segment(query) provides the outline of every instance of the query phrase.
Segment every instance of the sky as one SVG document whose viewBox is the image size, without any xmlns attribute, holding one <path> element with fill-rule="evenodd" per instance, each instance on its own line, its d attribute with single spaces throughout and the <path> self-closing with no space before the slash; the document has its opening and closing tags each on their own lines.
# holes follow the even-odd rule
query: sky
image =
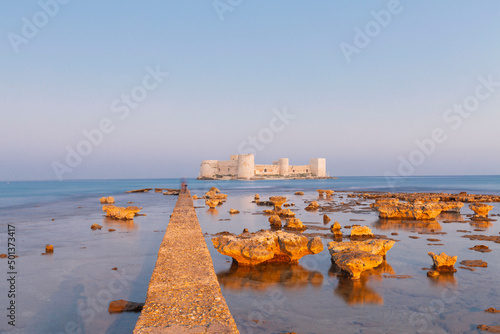
<svg viewBox="0 0 500 334">
<path fill-rule="evenodd" d="M 314 1 L 274 0 L 110 1 L 42 0 L 38 1 L 2 1 L 0 15 L 0 180 L 47 180 L 131 178 L 196 177 L 203 159 L 228 160 L 231 154 L 255 153 L 256 163 L 268 163 L 287 156 L 292 164 L 307 164 L 310 158 L 325 158 L 330 176 L 427 175 L 500 174 L 500 42 L 500 1 L 494 0 L 480 1 L 443 0 L 438 2 L 403 1 Z"/>
</svg>

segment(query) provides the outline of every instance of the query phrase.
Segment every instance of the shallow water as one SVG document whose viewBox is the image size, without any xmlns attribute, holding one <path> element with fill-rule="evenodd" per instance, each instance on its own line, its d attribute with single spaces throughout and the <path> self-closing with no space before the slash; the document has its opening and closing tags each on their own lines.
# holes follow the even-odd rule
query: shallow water
<svg viewBox="0 0 500 334">
<path fill-rule="evenodd" d="M 475 333 L 477 324 L 499 324 L 499 315 L 482 312 L 489 307 L 500 308 L 497 288 L 500 271 L 496 254 L 500 251 L 500 245 L 486 241 L 473 241 L 461 237 L 459 230 L 469 230 L 475 234 L 496 235 L 500 232 L 498 221 L 483 227 L 485 231 L 475 232 L 469 223 L 443 223 L 449 220 L 466 220 L 464 216 L 442 216 L 431 228 L 448 233 L 444 235 L 426 235 L 430 227 L 425 224 L 402 224 L 381 222 L 374 211 L 368 210 L 328 213 L 331 218 L 340 222 L 342 226 L 356 224 L 369 225 L 376 234 L 389 235 L 398 232 L 393 238 L 400 240 L 387 255 L 387 263 L 357 282 L 340 277 L 332 266 L 326 245 L 330 237 L 322 237 L 326 248 L 321 254 L 305 257 L 295 266 L 270 266 L 249 270 L 233 267 L 231 259 L 218 253 L 212 246 L 211 235 L 224 230 L 239 234 L 245 228 L 254 231 L 269 227 L 267 217 L 260 214 L 264 208 L 251 203 L 256 192 L 264 199 L 272 195 L 285 195 L 298 206 L 297 217 L 315 230 L 303 233 L 324 233 L 321 213 L 304 211 L 304 200 L 317 199 L 316 188 L 356 190 L 381 190 L 402 191 L 417 188 L 421 191 L 466 191 L 480 193 L 500 193 L 500 177 L 434 177 L 428 178 L 405 178 L 392 189 L 383 178 L 343 178 L 336 180 L 253 181 L 249 182 L 233 181 L 212 182 L 188 180 L 192 194 L 201 195 L 214 185 L 229 195 L 228 201 L 214 212 L 206 209 L 203 201 L 195 201 L 196 211 L 203 230 L 224 295 L 241 333 L 279 333 L 290 331 L 301 333 L 390 333 L 394 332 Z M 179 179 L 160 180 L 103 180 L 89 181 L 0 183 L 0 229 L 0 253 L 6 253 L 6 232 L 8 223 L 16 225 L 17 272 L 17 307 L 16 332 L 4 322 L 0 322 L 0 332 L 17 333 L 78 333 L 124 333 L 132 332 L 139 314 L 107 314 L 109 301 L 119 299 L 144 301 L 157 253 L 177 197 L 151 193 L 123 194 L 127 190 L 150 187 L 179 188 Z M 421 268 L 431 266 L 429 251 L 458 255 L 459 261 L 481 259 L 488 262 L 488 268 L 478 268 L 473 272 L 461 269 L 452 276 L 429 279 Z M 102 196 L 114 196 L 119 206 L 138 205 L 147 216 L 136 217 L 133 223 L 111 221 L 104 218 L 98 199 Z M 486 244 L 493 252 L 483 254 L 467 249 L 477 244 Z M 0 284 L 0 307 L 7 305 L 7 286 Z M 47 243 L 55 245 L 54 254 L 41 256 Z M 427 237 L 440 239 L 444 246 L 428 246 Z M 413 276 L 407 279 L 383 278 L 392 273 Z M 334 202 L 349 201 L 344 194 L 336 192 Z M 94 222 L 104 226 L 102 230 L 93 231 L 89 228 Z M 0 269 L 5 275 L 7 262 L 0 258 Z M 242 212 L 231 217 L 228 212 L 231 207 Z M 500 213 L 499 203 L 494 203 L 493 215 Z M 305 196 L 293 196 L 296 190 L 306 191 Z M 470 213 L 466 206 L 462 210 L 463 214 Z M 365 219 L 354 222 L 349 219 Z"/>
</svg>

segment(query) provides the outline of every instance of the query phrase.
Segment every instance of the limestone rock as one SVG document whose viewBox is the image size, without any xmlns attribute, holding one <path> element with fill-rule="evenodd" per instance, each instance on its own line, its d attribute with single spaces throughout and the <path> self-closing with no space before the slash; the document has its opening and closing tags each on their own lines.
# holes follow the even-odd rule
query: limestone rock
<svg viewBox="0 0 500 334">
<path fill-rule="evenodd" d="M 220 193 L 220 190 L 218 188 L 214 187 L 213 187 L 211 188 L 210 188 L 209 192 Z"/>
<path fill-rule="evenodd" d="M 134 218 L 140 211 L 143 208 L 139 208 L 135 206 L 130 206 L 125 208 L 121 207 L 117 207 L 111 204 L 112 205 L 104 205 L 102 210 L 106 212 L 106 216 L 110 218 L 124 220 L 130 220 Z"/>
<path fill-rule="evenodd" d="M 109 313 L 133 312 L 141 312 L 143 308 L 144 304 L 145 303 L 139 303 L 122 300 L 118 300 L 116 301 L 111 301 L 108 310 Z"/>
<path fill-rule="evenodd" d="M 454 264 L 455 264 L 457 260 L 457 256 L 452 256 L 454 257 L 449 256 L 446 254 L 444 252 L 438 255 L 432 252 L 429 252 L 428 255 L 432 258 L 433 262 L 433 266 L 435 270 L 440 271 L 456 271 L 454 268 Z"/>
<path fill-rule="evenodd" d="M 47 244 L 45 248 L 45 253 L 53 253 L 54 251 L 54 246 L 49 244 Z"/>
<path fill-rule="evenodd" d="M 287 201 L 286 197 L 280 196 L 273 196 L 269 198 L 270 202 L 272 202 L 273 203 L 275 207 L 275 211 L 277 211 L 281 210 L 281 206 Z"/>
<path fill-rule="evenodd" d="M 269 261 L 297 263 L 299 259 L 306 255 L 320 253 L 323 249 L 323 245 L 319 237 L 308 239 L 307 237 L 281 231 L 276 231 L 272 232 L 267 230 L 254 233 L 247 233 L 239 235 L 229 234 L 220 235 L 212 238 L 213 245 L 221 254 L 230 256 L 237 261 L 239 265 L 250 266 Z"/>
<path fill-rule="evenodd" d="M 287 218 L 295 217 L 296 214 L 289 209 L 286 209 L 282 210 L 277 210 L 279 211 L 271 210 L 264 210 L 263 212 L 267 214 L 276 215 Z"/>
<path fill-rule="evenodd" d="M 238 214 L 241 212 L 235 209 L 230 209 L 229 212 L 231 214 Z"/>
<path fill-rule="evenodd" d="M 371 230 L 368 226 L 353 226 L 351 230 L 351 235 L 350 233 L 351 238 L 354 237 L 366 237 L 373 236 L 373 234 Z"/>
<path fill-rule="evenodd" d="M 339 242 L 328 242 L 328 249 L 331 255 L 335 253 L 346 252 L 367 252 L 372 254 L 376 254 L 385 257 L 386 253 L 392 248 L 396 241 L 391 240 L 371 239 L 372 240 L 361 241 Z"/>
<path fill-rule="evenodd" d="M 255 194 L 254 199 L 255 200 L 259 200 L 260 199 L 260 195 L 259 194 Z"/>
<path fill-rule="evenodd" d="M 323 214 L 323 223 L 326 224 L 330 222 L 331 220 L 331 218 L 325 214 L 324 216 Z"/>
<path fill-rule="evenodd" d="M 91 227 L 92 230 L 97 230 L 97 229 L 101 230 L 102 226 L 96 223 L 94 223 Z"/>
<path fill-rule="evenodd" d="M 100 203 L 103 204 L 113 204 L 115 203 L 115 199 L 113 197 L 109 196 L 110 197 L 104 197 L 100 198 Z"/>
<path fill-rule="evenodd" d="M 387 205 L 391 206 L 396 205 L 399 203 L 399 199 L 397 198 L 379 198 L 375 200 L 375 203 L 370 204 L 370 207 L 376 209 L 377 209 L 382 206 Z"/>
<path fill-rule="evenodd" d="M 488 266 L 487 262 L 481 261 L 483 260 L 464 260 L 460 262 L 461 265 L 469 267 L 486 267 Z"/>
<path fill-rule="evenodd" d="M 359 279 L 362 272 L 376 267 L 380 265 L 383 261 L 383 257 L 380 255 L 362 251 L 354 251 L 352 252 L 344 252 L 336 253 L 332 254 L 332 261 L 339 267 L 343 270 L 349 273 L 352 279 Z"/>
<path fill-rule="evenodd" d="M 460 213 L 461 208 L 464 206 L 464 203 L 460 202 L 439 202 L 439 205 L 441 205 L 442 211 L 443 212 L 449 212 L 456 213 Z"/>
<path fill-rule="evenodd" d="M 311 202 L 310 202 L 308 206 L 304 209 L 307 211 L 314 211 L 318 210 L 320 206 L 319 205 L 317 202 L 318 201 L 313 201 Z"/>
<path fill-rule="evenodd" d="M 323 196 L 323 195 L 325 191 L 326 190 L 321 189 L 317 189 L 317 191 L 319 195 L 319 196 Z"/>
<path fill-rule="evenodd" d="M 477 204 L 473 204 L 469 205 L 469 208 L 473 211 L 475 212 L 475 217 L 487 217 L 490 210 L 491 211 L 493 208 L 493 206 L 480 203 L 475 203 Z"/>
<path fill-rule="evenodd" d="M 428 220 L 435 219 L 442 211 L 441 205 L 437 203 L 426 203 L 422 204 L 414 203 L 399 203 L 392 205 L 381 205 L 378 209 L 380 218 L 393 219 L 405 219 Z"/>
<path fill-rule="evenodd" d="M 295 195 L 304 195 L 304 192 L 300 191 L 298 191 L 293 194 Z"/>
<path fill-rule="evenodd" d="M 192 198 L 193 200 L 197 200 L 198 198 L 198 196 L 197 195 L 193 195 Z"/>
<path fill-rule="evenodd" d="M 217 208 L 215 207 L 221 203 L 221 201 L 220 200 L 208 199 L 206 199 L 205 202 L 206 205 L 208 206 L 212 209 Z"/>
<path fill-rule="evenodd" d="M 284 227 L 285 229 L 296 230 L 305 230 L 306 228 L 306 226 L 297 218 L 288 218 L 287 220 L 286 218 L 286 223 Z"/>
<path fill-rule="evenodd" d="M 282 225 L 280 217 L 277 215 L 272 215 L 269 219 L 270 225 L 275 228 L 281 228 L 281 224 Z"/>
<path fill-rule="evenodd" d="M 331 197 L 329 196 L 333 195 L 334 191 L 332 190 L 324 190 L 325 193 L 327 197 Z"/>
<path fill-rule="evenodd" d="M 341 226 L 339 222 L 337 221 L 335 221 L 333 225 L 331 226 L 331 230 L 334 234 L 336 232 L 334 231 L 339 231 L 341 228 Z"/>
</svg>

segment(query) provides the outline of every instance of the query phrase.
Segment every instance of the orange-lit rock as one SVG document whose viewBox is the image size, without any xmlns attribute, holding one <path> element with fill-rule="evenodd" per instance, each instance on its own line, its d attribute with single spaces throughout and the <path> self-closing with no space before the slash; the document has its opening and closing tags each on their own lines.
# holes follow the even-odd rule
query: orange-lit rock
<svg viewBox="0 0 500 334">
<path fill-rule="evenodd" d="M 124 220 L 132 220 L 136 214 L 140 212 L 141 208 L 139 208 L 135 206 L 130 206 L 125 208 L 121 207 L 117 207 L 111 204 L 109 205 L 104 205 L 102 210 L 106 212 L 106 216 L 110 218 Z"/>
<path fill-rule="evenodd" d="M 442 208 L 440 204 L 436 203 L 413 204 L 407 203 L 399 203 L 392 205 L 381 205 L 378 209 L 380 218 L 391 219 L 406 219 L 427 220 L 434 219 L 442 212 Z"/>
<path fill-rule="evenodd" d="M 272 227 L 277 228 L 281 228 L 281 224 L 282 225 L 280 217 L 277 215 L 271 215 L 273 216 L 269 217 L 269 222 Z"/>
<path fill-rule="evenodd" d="M 461 208 L 464 206 L 464 203 L 460 202 L 439 202 L 439 205 L 441 205 L 442 211 L 443 212 L 447 212 L 460 213 Z"/>
<path fill-rule="evenodd" d="M 103 204 L 113 204 L 115 203 L 115 199 L 111 196 L 107 197 L 104 197 L 100 198 L 100 203 Z"/>
<path fill-rule="evenodd" d="M 331 220 L 331 218 L 325 214 L 324 216 L 323 214 L 323 223 L 326 224 L 330 222 Z"/>
<path fill-rule="evenodd" d="M 335 253 L 348 252 L 368 252 L 372 254 L 376 254 L 385 257 L 386 253 L 392 248 L 396 241 L 391 240 L 371 239 L 372 240 L 361 241 L 339 242 L 328 242 L 328 249 L 331 255 Z"/>
<path fill-rule="evenodd" d="M 319 205 L 317 202 L 318 201 L 313 201 L 311 202 L 310 202 L 308 206 L 304 209 L 307 211 L 314 211 L 318 210 L 320 206 Z"/>
<path fill-rule="evenodd" d="M 221 203 L 221 201 L 220 200 L 212 199 L 206 199 L 204 203 L 212 209 L 217 208 L 215 207 Z"/>
<path fill-rule="evenodd" d="M 362 272 L 376 267 L 380 265 L 383 261 L 383 257 L 380 255 L 362 251 L 355 251 L 351 252 L 332 253 L 332 261 L 339 267 L 343 270 L 349 273 L 352 279 L 359 279 Z"/>
<path fill-rule="evenodd" d="M 362 237 L 373 236 L 373 234 L 371 230 L 368 226 L 353 226 L 351 230 L 351 232 L 350 236 L 353 237 Z"/>
<path fill-rule="evenodd" d="M 305 230 L 306 228 L 306 226 L 297 218 L 288 218 L 287 220 L 286 218 L 286 223 L 284 226 L 285 229 L 296 230 Z"/>
<path fill-rule="evenodd" d="M 307 237 L 281 231 L 276 231 L 272 232 L 267 230 L 254 233 L 246 233 L 238 235 L 230 234 L 225 234 L 212 238 L 213 245 L 221 254 L 230 256 L 237 261 L 239 265 L 250 266 L 269 261 L 297 263 L 299 259 L 306 255 L 320 253 L 323 249 L 323 245 L 319 237 L 308 239 Z"/>
<path fill-rule="evenodd" d="M 286 197 L 280 196 L 273 196 L 269 198 L 270 202 L 272 202 L 273 203 L 275 207 L 275 211 L 277 211 L 281 210 L 282 205 L 287 201 Z"/>
<path fill-rule="evenodd" d="M 324 190 L 325 193 L 327 197 L 331 197 L 329 196 L 333 195 L 334 191 L 332 190 Z"/>
<path fill-rule="evenodd" d="M 230 209 L 229 212 L 231 214 L 238 214 L 241 212 L 235 209 Z"/>
<path fill-rule="evenodd" d="M 293 194 L 295 195 L 304 195 L 304 192 L 300 191 L 298 191 Z"/>
<path fill-rule="evenodd" d="M 475 217 L 487 217 L 490 210 L 491 211 L 493 208 L 493 206 L 484 204 L 482 203 L 475 203 L 477 204 L 473 204 L 469 205 L 469 208 L 473 211 L 475 212 Z"/>
<path fill-rule="evenodd" d="M 449 256 L 446 254 L 444 252 L 438 255 L 432 252 L 429 252 L 428 255 L 432 258 L 433 262 L 433 266 L 435 270 L 440 271 L 455 271 L 454 266 L 457 260 L 457 256 Z"/>
</svg>

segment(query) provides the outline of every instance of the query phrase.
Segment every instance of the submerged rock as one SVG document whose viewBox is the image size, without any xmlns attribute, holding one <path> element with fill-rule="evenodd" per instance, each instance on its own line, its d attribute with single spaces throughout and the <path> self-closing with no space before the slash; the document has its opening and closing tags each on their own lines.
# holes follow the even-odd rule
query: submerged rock
<svg viewBox="0 0 500 334">
<path fill-rule="evenodd" d="M 122 300 L 118 300 L 114 301 L 111 301 L 109 305 L 108 312 L 111 313 L 132 312 L 141 312 L 143 308 L 144 304 L 145 303 L 140 303 Z"/>
<path fill-rule="evenodd" d="M 239 235 L 229 234 L 220 235 L 212 238 L 213 245 L 221 254 L 230 256 L 237 261 L 239 265 L 247 266 L 251 266 L 268 261 L 275 262 L 282 262 L 297 263 L 299 259 L 306 255 L 319 253 L 324 249 L 320 237 L 309 239 L 307 237 L 281 231 L 260 231 L 255 233 L 247 233 Z"/>
<path fill-rule="evenodd" d="M 231 214 L 238 214 L 241 212 L 235 209 L 230 209 L 229 212 Z"/>
<path fill-rule="evenodd" d="M 295 195 L 304 195 L 304 192 L 300 191 L 298 191 L 293 194 Z"/>
<path fill-rule="evenodd" d="M 93 230 L 97 230 L 97 229 L 101 230 L 102 228 L 102 226 L 96 223 L 95 222 L 92 226 L 91 224 L 91 229 Z"/>
</svg>

